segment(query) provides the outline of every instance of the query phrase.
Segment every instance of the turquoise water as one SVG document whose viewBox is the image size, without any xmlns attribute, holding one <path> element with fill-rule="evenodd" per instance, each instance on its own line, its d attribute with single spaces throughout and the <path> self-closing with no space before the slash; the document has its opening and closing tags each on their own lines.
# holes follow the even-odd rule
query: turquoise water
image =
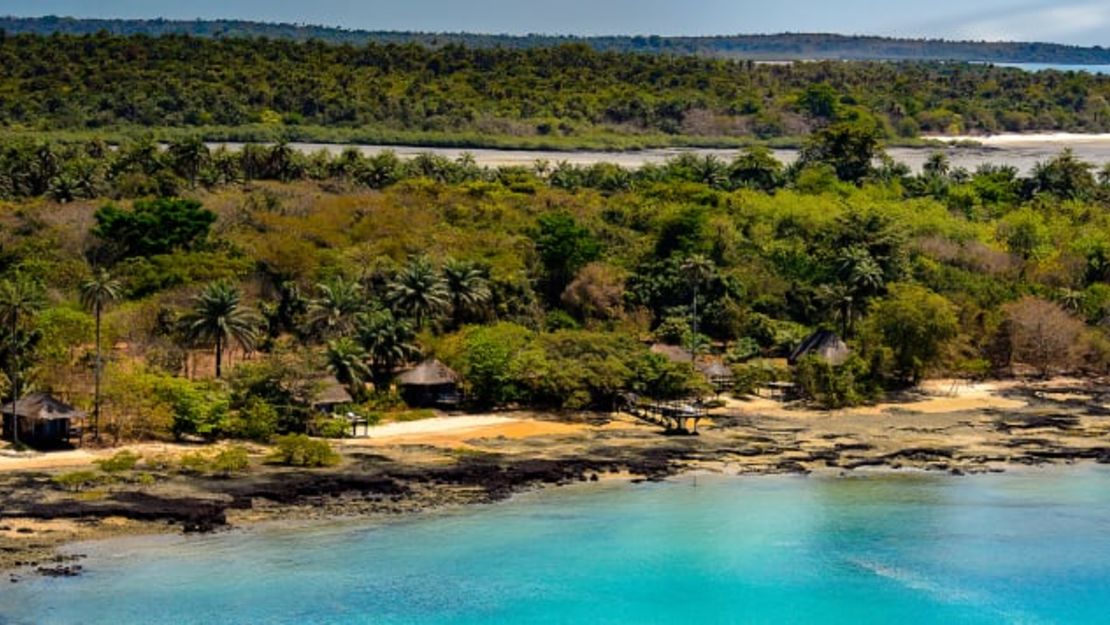
<svg viewBox="0 0 1110 625">
<path fill-rule="evenodd" d="M 96 544 L 84 576 L 72 579 L 36 579 L 0 587 L 0 624 L 174 624 L 454 623 L 871 623 L 1020 624 L 1110 623 L 1110 472 L 1100 467 L 978 477 L 760 478 L 697 478 L 658 484 L 608 484 L 552 490 L 454 514 L 375 527 L 337 524 L 296 529 L 288 527 L 196 537 L 167 537 Z"/>
</svg>

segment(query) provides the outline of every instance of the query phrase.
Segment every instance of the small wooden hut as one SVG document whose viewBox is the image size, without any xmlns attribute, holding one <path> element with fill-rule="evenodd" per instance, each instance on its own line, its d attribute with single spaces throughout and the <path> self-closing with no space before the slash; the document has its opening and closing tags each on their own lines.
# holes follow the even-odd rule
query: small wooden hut
<svg viewBox="0 0 1110 625">
<path fill-rule="evenodd" d="M 731 388 L 734 383 L 734 374 L 731 368 L 730 368 L 720 361 L 715 360 L 705 360 L 697 362 L 696 367 L 718 394 Z"/>
<path fill-rule="evenodd" d="M 836 366 L 844 363 L 851 354 L 851 350 L 843 340 L 834 332 L 827 330 L 819 330 L 808 337 L 799 344 L 789 356 L 788 362 L 792 367 L 805 357 L 814 356 L 823 360 L 831 365 Z"/>
<path fill-rule="evenodd" d="M 85 418 L 86 414 L 46 393 L 30 393 L 15 403 L 9 402 L 0 407 L 2 415 L 2 433 L 5 440 L 13 440 L 17 432 L 19 442 L 38 448 L 60 447 L 69 443 L 73 422 Z"/>
<path fill-rule="evenodd" d="M 678 364 L 693 363 L 694 359 L 693 354 L 684 347 L 662 343 L 655 343 L 650 348 L 650 352 L 655 354 L 662 355 L 672 362 Z"/>
<path fill-rule="evenodd" d="M 416 407 L 455 406 L 462 400 L 458 388 L 460 376 L 455 372 L 437 359 L 429 359 L 400 375 L 396 380 L 401 396 L 409 406 Z"/>
<path fill-rule="evenodd" d="M 332 377 L 321 381 L 321 386 L 319 391 L 313 396 L 311 404 L 314 409 L 325 414 L 333 414 L 338 406 L 352 403 L 354 400 L 347 388 Z"/>
</svg>

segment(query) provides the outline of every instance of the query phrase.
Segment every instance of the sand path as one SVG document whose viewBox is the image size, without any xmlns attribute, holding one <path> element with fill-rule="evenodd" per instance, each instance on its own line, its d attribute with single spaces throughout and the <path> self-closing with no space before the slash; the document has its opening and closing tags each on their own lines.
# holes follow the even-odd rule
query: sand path
<svg viewBox="0 0 1110 625">
<path fill-rule="evenodd" d="M 523 417 L 510 417 L 486 415 L 439 417 L 417 421 L 388 424 L 370 428 L 368 436 L 342 440 L 343 444 L 349 446 L 377 446 L 403 444 L 419 444 L 443 447 L 465 447 L 468 440 L 491 438 L 523 439 L 538 436 L 578 433 L 589 426 L 531 419 Z"/>
<path fill-rule="evenodd" d="M 1100 133 L 1088 134 L 1059 132 L 1059 133 L 1002 134 L 992 135 L 969 135 L 929 136 L 925 138 L 948 142 L 973 141 L 988 147 L 1011 147 L 1078 144 L 1110 144 L 1110 133 Z"/>
</svg>

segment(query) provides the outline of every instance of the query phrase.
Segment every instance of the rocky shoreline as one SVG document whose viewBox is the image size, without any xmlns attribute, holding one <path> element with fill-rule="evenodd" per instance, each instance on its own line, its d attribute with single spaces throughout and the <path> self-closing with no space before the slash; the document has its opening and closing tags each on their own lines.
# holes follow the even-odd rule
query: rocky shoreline
<svg viewBox="0 0 1110 625">
<path fill-rule="evenodd" d="M 163 473 L 141 484 L 122 481 L 95 492 L 74 493 L 61 490 L 51 479 L 57 471 L 0 471 L 0 570 L 19 568 L 8 577 L 15 582 L 28 574 L 79 575 L 82 565 L 55 553 L 60 544 L 126 534 L 173 532 L 206 532 L 264 521 L 289 519 L 388 518 L 448 507 L 500 501 L 522 490 L 623 476 L 641 480 L 657 480 L 696 468 L 740 475 L 788 473 L 846 475 L 860 469 L 921 470 L 959 475 L 1086 461 L 1110 464 L 1110 408 L 1102 400 L 1110 395 L 1086 382 L 1082 389 L 1019 388 L 1007 392 L 1023 406 L 942 412 L 915 412 L 912 402 L 875 409 L 827 413 L 784 410 L 767 414 L 762 407 L 731 404 L 715 414 L 698 437 L 668 437 L 628 417 L 604 415 L 530 415 L 531 419 L 569 424 L 567 432 L 517 437 L 482 431 L 461 434 L 456 441 L 348 443 L 341 445 L 344 462 L 337 468 L 304 470 L 258 464 L 247 474 L 226 479 Z"/>
</svg>

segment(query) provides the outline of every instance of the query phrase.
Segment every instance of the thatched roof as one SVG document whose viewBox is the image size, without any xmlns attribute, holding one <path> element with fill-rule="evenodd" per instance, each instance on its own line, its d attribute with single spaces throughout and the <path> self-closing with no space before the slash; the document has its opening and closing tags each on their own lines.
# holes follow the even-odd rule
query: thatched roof
<svg viewBox="0 0 1110 625">
<path fill-rule="evenodd" d="M 429 359 L 400 375 L 397 379 L 397 383 L 401 386 L 438 386 L 458 383 L 460 378 L 457 373 L 436 359 Z"/>
<path fill-rule="evenodd" d="M 322 380 L 322 388 L 312 397 L 312 406 L 329 405 L 336 405 L 349 403 L 353 403 L 353 398 L 346 387 L 338 382 L 335 378 Z"/>
<path fill-rule="evenodd" d="M 651 353 L 662 355 L 672 362 L 677 363 L 693 363 L 693 355 L 683 347 L 661 343 L 655 343 L 650 349 Z"/>
<path fill-rule="evenodd" d="M 718 379 L 730 379 L 734 377 L 732 369 L 728 367 L 721 362 L 716 360 L 710 361 L 702 361 L 697 364 L 697 368 L 703 375 L 711 380 Z"/>
<path fill-rule="evenodd" d="M 15 414 L 22 418 L 34 421 L 48 421 L 70 419 L 77 419 L 85 417 L 86 413 L 66 404 L 46 393 L 32 393 L 22 398 L 13 406 L 12 401 L 0 406 L 0 412 L 6 415 Z"/>
<path fill-rule="evenodd" d="M 815 356 L 833 365 L 839 365 L 846 361 L 851 351 L 845 342 L 834 332 L 827 330 L 819 330 L 808 337 L 794 349 L 788 360 L 789 364 L 794 365 L 803 358 L 809 356 Z"/>
</svg>

